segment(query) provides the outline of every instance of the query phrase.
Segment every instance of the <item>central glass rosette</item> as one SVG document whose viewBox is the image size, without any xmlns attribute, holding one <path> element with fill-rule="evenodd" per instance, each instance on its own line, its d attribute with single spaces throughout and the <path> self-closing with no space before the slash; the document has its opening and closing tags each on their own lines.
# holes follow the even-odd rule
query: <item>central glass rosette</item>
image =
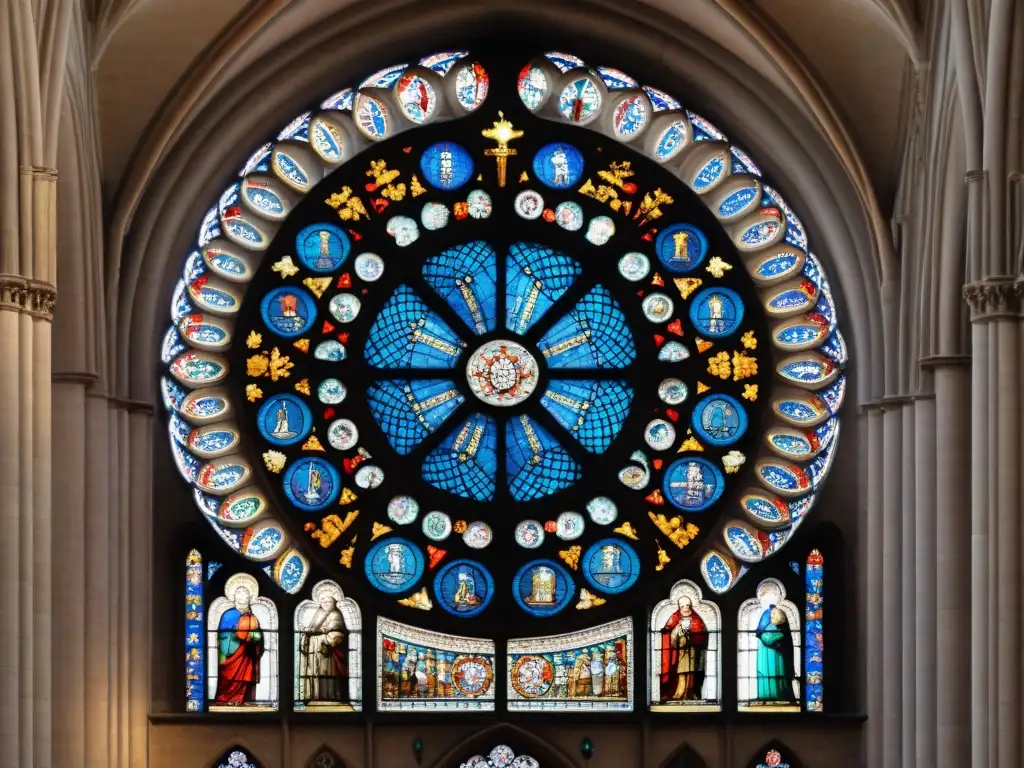
<svg viewBox="0 0 1024 768">
<path fill-rule="evenodd" d="M 502 339 L 482 345 L 471 355 L 465 371 L 471 391 L 486 404 L 497 406 L 513 406 L 525 401 L 537 387 L 538 375 L 537 362 L 524 346 L 516 342 Z"/>
<path fill-rule="evenodd" d="M 438 429 L 450 430 L 422 459 L 421 477 L 430 485 L 464 498 L 484 502 L 494 500 L 502 473 L 509 497 L 517 501 L 536 500 L 570 487 L 583 477 L 579 450 L 602 455 L 619 434 L 633 402 L 633 387 L 622 378 L 637 356 L 633 336 L 618 301 L 605 286 L 578 284 L 583 272 L 578 262 L 557 250 L 531 243 L 513 243 L 502 257 L 486 242 L 476 241 L 445 250 L 425 260 L 421 276 L 431 292 L 420 293 L 412 285 L 400 285 L 382 307 L 369 332 L 364 352 L 378 379 L 368 389 L 369 409 L 395 452 L 409 456 Z M 496 333 L 504 314 L 504 336 L 475 346 L 465 340 Z M 541 358 L 548 378 L 540 398 L 531 398 L 539 384 Z M 460 386 L 453 373 L 464 367 L 466 385 Z M 525 410 L 510 413 L 507 408 L 522 404 Z"/>
</svg>

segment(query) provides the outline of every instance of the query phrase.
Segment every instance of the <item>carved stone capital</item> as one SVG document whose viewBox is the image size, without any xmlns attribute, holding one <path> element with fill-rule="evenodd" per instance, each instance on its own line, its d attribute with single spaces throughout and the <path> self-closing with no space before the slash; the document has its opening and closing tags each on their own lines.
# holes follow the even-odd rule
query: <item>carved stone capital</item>
<svg viewBox="0 0 1024 768">
<path fill-rule="evenodd" d="M 1015 283 L 1012 278 L 989 278 L 982 281 L 966 284 L 963 289 L 963 296 L 971 311 L 971 322 L 981 322 L 1001 318 L 1018 318 L 1021 312 L 1022 300 L 1021 282 Z"/>
<path fill-rule="evenodd" d="M 13 311 L 52 321 L 57 297 L 56 287 L 47 282 L 23 277 L 19 275 L 7 274 L 0 274 L 0 310 Z"/>
</svg>

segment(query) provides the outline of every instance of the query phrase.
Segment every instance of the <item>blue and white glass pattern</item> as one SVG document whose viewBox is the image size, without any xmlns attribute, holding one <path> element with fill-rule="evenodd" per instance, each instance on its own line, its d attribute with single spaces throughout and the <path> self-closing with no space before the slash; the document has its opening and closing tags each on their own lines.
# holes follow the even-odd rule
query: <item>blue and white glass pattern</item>
<svg viewBox="0 0 1024 768">
<path fill-rule="evenodd" d="M 305 439 L 310 432 L 313 424 L 311 412 L 304 401 L 292 394 L 283 393 L 270 396 L 259 409 L 257 425 L 262 437 L 272 444 L 282 446 L 292 445 Z"/>
<path fill-rule="evenodd" d="M 540 182 L 552 189 L 566 189 L 575 185 L 581 177 L 584 169 L 584 159 L 582 153 L 573 145 L 562 142 L 546 144 L 538 150 L 533 159 L 533 168 L 534 174 Z"/>
<path fill-rule="evenodd" d="M 709 245 L 706 235 L 698 228 L 689 224 L 682 223 L 667 227 L 658 234 L 655 244 L 655 250 L 659 260 L 673 274 L 685 274 L 693 271 L 701 265 L 707 256 Z"/>
<path fill-rule="evenodd" d="M 575 585 L 567 570 L 553 560 L 534 560 L 521 567 L 514 577 L 512 587 L 515 600 L 526 612 L 539 617 L 550 616 L 566 608 L 572 600 L 575 592 Z"/>
<path fill-rule="evenodd" d="M 395 451 L 400 455 L 407 455 L 429 435 L 438 429 L 465 400 L 450 380 L 430 379 L 426 380 L 389 380 L 374 382 L 367 391 L 367 399 L 371 414 Z"/>
<path fill-rule="evenodd" d="M 364 357 L 370 365 L 377 368 L 398 369 L 422 368 L 435 369 L 448 369 L 453 368 L 464 344 L 444 321 L 423 302 L 410 287 L 403 285 L 398 287 L 385 304 L 370 330 L 364 350 Z"/>
<path fill-rule="evenodd" d="M 443 190 L 455 190 L 467 183 L 472 177 L 474 167 L 472 157 L 462 146 L 454 142 L 444 141 L 430 146 L 424 151 L 420 161 L 420 167 L 427 182 L 433 187 Z"/>
<path fill-rule="evenodd" d="M 722 394 L 715 394 L 702 399 L 694 408 L 692 420 L 693 427 L 701 439 L 715 446 L 731 445 L 742 437 L 746 430 L 748 422 L 745 408 L 735 398 Z"/>
<path fill-rule="evenodd" d="M 303 265 L 313 272 L 320 274 L 332 273 L 341 267 L 348 258 L 350 250 L 350 241 L 348 235 L 340 228 L 326 224 L 313 224 L 301 230 L 296 238 L 296 254 Z"/>
<path fill-rule="evenodd" d="M 521 334 L 542 318 L 547 311 L 568 289 L 582 273 L 580 265 L 574 260 L 562 253 L 540 245 L 521 243 L 511 245 L 506 262 L 506 328 L 510 331 Z"/>
<path fill-rule="evenodd" d="M 552 369 L 564 369 L 625 368 L 635 360 L 636 352 L 632 335 L 624 315 L 616 300 L 605 287 L 598 285 L 582 298 L 570 312 L 551 327 L 538 343 L 538 347 Z"/>
<path fill-rule="evenodd" d="M 588 549 L 581 560 L 581 570 L 588 583 L 595 589 L 608 594 L 618 594 L 624 592 L 634 585 L 640 574 L 640 560 L 634 548 L 620 539 L 607 538 L 597 542 Z"/>
<path fill-rule="evenodd" d="M 295 338 L 307 332 L 316 320 L 317 312 L 315 301 L 310 293 L 303 288 L 291 287 L 280 287 L 267 293 L 261 301 L 261 316 L 267 326 L 284 338 Z"/>
<path fill-rule="evenodd" d="M 365 576 L 376 589 L 389 594 L 396 594 L 410 591 L 422 577 L 424 569 L 424 559 L 419 547 L 404 539 L 398 538 L 389 538 L 377 542 L 370 548 L 364 563 Z"/>
<path fill-rule="evenodd" d="M 496 322 L 497 258 L 493 249 L 484 241 L 476 241 L 448 249 L 426 260 L 423 269 L 424 280 L 447 302 L 469 328 L 478 336 L 495 329 Z"/>
<path fill-rule="evenodd" d="M 303 457 L 290 465 L 284 474 L 283 483 L 286 495 L 293 504 L 303 511 L 314 512 L 322 510 L 337 500 L 341 490 L 341 479 L 337 470 L 330 462 L 317 457 Z"/>
<path fill-rule="evenodd" d="M 704 511 L 713 505 L 723 493 L 725 481 L 722 472 L 708 460 L 696 457 L 677 460 L 669 466 L 665 474 L 663 484 L 663 493 L 670 503 L 678 509 L 690 512 Z"/>
<path fill-rule="evenodd" d="M 700 334 L 712 338 L 722 338 L 730 335 L 737 330 L 744 317 L 744 306 L 742 300 L 736 292 L 727 288 L 703 289 L 694 297 L 689 310 L 690 321 Z"/>
<path fill-rule="evenodd" d="M 548 431 L 527 415 L 520 415 L 509 420 L 506 425 L 506 471 L 509 494 L 517 501 L 530 501 L 547 496 L 570 487 L 582 477 L 582 469 L 579 465 Z"/>
<path fill-rule="evenodd" d="M 453 615 L 464 618 L 474 616 L 485 610 L 494 596 L 494 581 L 488 569 L 480 563 L 472 560 L 461 559 L 450 562 L 439 571 L 434 581 L 434 593 L 441 607 Z"/>
</svg>

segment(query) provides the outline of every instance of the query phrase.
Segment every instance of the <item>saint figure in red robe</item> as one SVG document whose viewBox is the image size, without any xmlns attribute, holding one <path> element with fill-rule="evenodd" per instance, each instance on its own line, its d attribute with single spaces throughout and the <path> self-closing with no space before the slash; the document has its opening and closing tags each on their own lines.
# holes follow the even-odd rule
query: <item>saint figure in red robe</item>
<svg viewBox="0 0 1024 768">
<path fill-rule="evenodd" d="M 701 700 L 706 668 L 708 633 L 705 623 L 693 609 L 692 601 L 687 597 L 681 597 L 677 604 L 677 611 L 672 614 L 661 631 L 661 666 L 660 679 L 661 701 L 680 700 Z"/>
<path fill-rule="evenodd" d="M 248 589 L 241 587 L 235 591 L 233 607 L 224 612 L 220 620 L 218 628 L 218 677 L 216 694 L 212 704 L 240 706 L 255 701 L 257 684 L 260 680 L 260 663 L 264 650 L 264 638 L 257 617 L 251 612 L 251 595 Z"/>
</svg>

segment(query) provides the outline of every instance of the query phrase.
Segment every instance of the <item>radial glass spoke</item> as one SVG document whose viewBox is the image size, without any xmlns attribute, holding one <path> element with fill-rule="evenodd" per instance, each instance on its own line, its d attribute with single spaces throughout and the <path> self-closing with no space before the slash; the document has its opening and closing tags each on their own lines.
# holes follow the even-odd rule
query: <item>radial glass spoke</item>
<svg viewBox="0 0 1024 768">
<path fill-rule="evenodd" d="M 378 368 L 405 369 L 411 368 L 450 369 L 454 367 L 464 344 L 452 330 L 409 286 L 400 285 L 384 305 L 370 330 L 364 350 L 364 356 L 369 365 Z"/>
<path fill-rule="evenodd" d="M 571 433 L 588 452 L 596 454 L 604 453 L 619 433 L 629 412 L 633 397 L 633 389 L 622 381 L 568 380 L 553 380 L 541 400 L 541 404 L 561 426 Z"/>
<path fill-rule="evenodd" d="M 426 260 L 423 269 L 423 278 L 451 307 L 465 324 L 478 335 L 493 331 L 496 325 L 497 303 L 497 263 L 495 251 L 484 241 L 476 241 L 450 248 Z"/>
<path fill-rule="evenodd" d="M 538 346 L 551 368 L 577 369 L 622 368 L 631 364 L 635 359 L 636 351 L 633 339 L 623 312 L 611 293 L 600 284 L 592 289 L 564 316 L 555 323 L 538 342 Z"/>
<path fill-rule="evenodd" d="M 514 333 L 523 334 L 541 318 L 578 278 L 582 270 L 576 261 L 562 253 L 536 244 L 516 243 L 510 247 L 506 265 L 506 328 Z"/>
<path fill-rule="evenodd" d="M 527 415 L 511 418 L 506 425 L 506 468 L 509 492 L 515 501 L 530 501 L 552 494 L 569 487 L 582 477 L 581 467 L 548 431 Z"/>
<path fill-rule="evenodd" d="M 462 497 L 479 501 L 489 501 L 493 499 L 496 485 L 497 463 L 497 441 L 498 429 L 494 419 L 476 412 L 470 416 L 434 449 L 423 462 L 422 471 L 424 480 L 435 487 Z"/>
<path fill-rule="evenodd" d="M 367 396 L 370 412 L 392 447 L 400 455 L 407 455 L 446 421 L 464 400 L 451 380 L 430 379 L 426 380 L 388 380 L 376 382 L 369 387 Z"/>
</svg>

